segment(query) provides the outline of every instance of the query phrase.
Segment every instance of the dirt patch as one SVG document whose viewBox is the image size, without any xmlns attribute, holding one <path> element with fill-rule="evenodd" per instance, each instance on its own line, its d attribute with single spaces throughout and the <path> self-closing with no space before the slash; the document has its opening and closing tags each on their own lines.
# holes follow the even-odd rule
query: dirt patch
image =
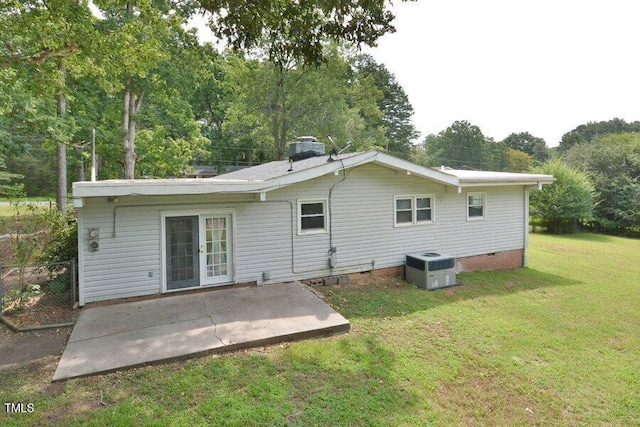
<svg viewBox="0 0 640 427">
<path fill-rule="evenodd" d="M 71 297 L 67 295 L 61 294 L 53 295 L 48 293 L 45 293 L 29 298 L 21 309 L 17 310 L 7 310 L 4 314 L 6 319 L 19 328 L 28 328 L 36 326 L 55 325 L 70 323 L 75 323 L 79 314 L 79 310 L 74 310 L 71 306 Z"/>
<path fill-rule="evenodd" d="M 10 330 L 4 325 L 0 323 L 0 370 L 15 370 L 31 364 L 38 363 L 41 359 L 53 356 L 59 359 L 65 347 L 73 327 L 60 328 L 26 332 L 20 332 L 16 333 Z"/>
<path fill-rule="evenodd" d="M 17 328 L 28 328 L 40 326 L 57 325 L 76 322 L 78 311 L 73 309 L 74 299 L 72 292 L 72 278 L 66 269 L 55 271 L 49 271 L 45 266 L 27 266 L 21 267 L 5 266 L 2 273 L 3 316 Z"/>
<path fill-rule="evenodd" d="M 5 235 L 0 241 L 0 265 L 9 264 L 13 263 L 14 258 L 15 254 L 15 236 Z"/>
</svg>

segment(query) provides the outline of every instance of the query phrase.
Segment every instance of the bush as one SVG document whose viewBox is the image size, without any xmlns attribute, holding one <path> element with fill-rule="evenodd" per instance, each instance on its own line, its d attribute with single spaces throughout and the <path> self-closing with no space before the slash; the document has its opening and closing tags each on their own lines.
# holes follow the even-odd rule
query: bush
<svg viewBox="0 0 640 427">
<path fill-rule="evenodd" d="M 550 233 L 558 234 L 568 232 L 574 232 L 580 223 L 592 220 L 594 201 L 594 189 L 587 175 L 569 167 L 559 160 L 551 160 L 531 170 L 536 173 L 553 175 L 556 179 L 554 185 L 546 186 L 540 191 L 531 192 L 530 211 L 532 217 Z"/>
<path fill-rule="evenodd" d="M 50 270 L 58 270 L 54 264 L 68 261 L 72 259 L 77 259 L 78 255 L 77 240 L 78 233 L 77 224 L 73 209 L 66 212 L 62 212 L 57 210 L 50 210 L 47 214 L 49 220 L 47 232 L 48 235 L 46 244 L 41 253 L 38 260 L 50 266 Z"/>
<path fill-rule="evenodd" d="M 36 262 L 50 265 L 61 262 L 65 262 L 77 257 L 77 223 L 73 209 L 63 212 L 26 201 L 22 185 L 15 185 L 10 190 L 9 199 L 14 212 L 7 230 L 15 237 L 15 263 L 19 265 L 26 265 Z"/>
</svg>

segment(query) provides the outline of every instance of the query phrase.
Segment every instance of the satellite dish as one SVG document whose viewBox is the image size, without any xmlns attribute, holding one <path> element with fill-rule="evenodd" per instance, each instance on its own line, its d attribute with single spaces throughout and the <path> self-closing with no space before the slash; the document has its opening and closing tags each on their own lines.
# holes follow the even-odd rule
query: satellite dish
<svg viewBox="0 0 640 427">
<path fill-rule="evenodd" d="M 330 157 L 331 155 L 335 155 L 337 156 L 339 152 L 338 148 L 333 140 L 329 135 L 328 138 L 332 146 L 332 151 L 331 149 Z"/>
</svg>

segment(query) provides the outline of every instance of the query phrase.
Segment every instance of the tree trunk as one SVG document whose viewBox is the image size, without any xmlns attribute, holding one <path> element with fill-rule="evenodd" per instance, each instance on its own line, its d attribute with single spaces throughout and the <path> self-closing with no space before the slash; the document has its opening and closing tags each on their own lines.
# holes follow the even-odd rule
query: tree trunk
<svg viewBox="0 0 640 427">
<path fill-rule="evenodd" d="M 143 98 L 143 93 L 136 98 L 133 81 L 133 78 L 129 77 L 125 84 L 125 89 L 123 97 L 123 118 L 122 122 L 123 140 L 122 139 L 123 149 L 124 179 L 135 179 L 135 168 L 136 158 L 135 147 L 136 125 L 135 117 L 141 106 Z"/>
<path fill-rule="evenodd" d="M 78 181 L 83 182 L 81 181 L 86 181 L 86 169 L 83 154 L 83 148 L 79 147 L 76 147 L 75 150 L 78 155 L 79 155 L 80 159 L 80 161 L 78 167 Z"/>
<path fill-rule="evenodd" d="M 57 167 L 58 171 L 57 186 L 57 209 L 65 212 L 67 204 L 67 166 L 66 145 L 63 141 L 58 143 L 57 158 Z M 57 110 L 58 116 L 63 120 L 66 116 L 66 108 L 67 100 L 64 91 L 64 83 L 66 79 L 66 69 L 64 65 L 60 64 L 59 68 L 61 81 L 61 88 L 57 95 Z"/>
<path fill-rule="evenodd" d="M 273 128 L 273 132 L 276 155 L 276 160 L 283 160 L 285 155 L 286 147 L 287 120 L 286 113 L 286 96 L 284 88 L 284 75 L 285 71 L 282 64 L 277 64 L 277 76 L 274 115 Z"/>
</svg>

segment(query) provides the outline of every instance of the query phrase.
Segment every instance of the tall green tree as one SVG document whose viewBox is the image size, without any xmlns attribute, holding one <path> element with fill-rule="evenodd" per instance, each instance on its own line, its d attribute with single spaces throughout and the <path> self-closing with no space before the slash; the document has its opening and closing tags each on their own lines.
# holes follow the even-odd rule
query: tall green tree
<svg viewBox="0 0 640 427">
<path fill-rule="evenodd" d="M 384 34 L 395 31 L 391 23 L 394 17 L 386 0 L 327 0 L 307 1 L 265 0 L 257 2 L 242 2 L 231 0 L 199 0 L 201 7 L 213 14 L 209 24 L 213 32 L 219 39 L 227 41 L 234 49 L 247 51 L 259 47 L 264 51 L 267 59 L 276 64 L 284 58 L 293 59 L 305 65 L 320 65 L 326 60 L 326 52 L 325 47 L 327 42 L 344 43 L 355 45 L 365 44 L 372 45 Z"/>
<path fill-rule="evenodd" d="M 536 137 L 527 132 L 521 132 L 519 133 L 513 133 L 507 136 L 503 141 L 509 148 L 521 151 L 531 156 L 536 162 L 541 163 L 545 162 L 549 157 L 548 149 L 543 138 Z"/>
<path fill-rule="evenodd" d="M 90 44 L 93 39 L 93 19 L 86 0 L 53 0 L 45 2 L 34 0 L 17 0 L 0 5 L 0 30 L 2 34 L 2 46 L 0 50 L 0 57 L 4 67 L 14 71 L 16 80 L 29 83 L 29 90 L 41 96 L 48 96 L 55 99 L 55 114 L 47 113 L 49 125 L 41 131 L 47 140 L 57 147 L 58 168 L 57 202 L 59 209 L 64 210 L 67 202 L 66 149 L 74 129 L 73 120 L 68 117 L 68 86 L 69 78 L 95 71 L 89 56 L 84 54 L 91 50 Z"/>
<path fill-rule="evenodd" d="M 564 158 L 568 164 L 585 172 L 590 178 L 596 192 L 596 200 L 592 225 L 596 231 L 611 234 L 637 234 L 640 226 L 640 134 L 609 134 L 596 139 L 594 143 L 576 145 L 567 152 Z"/>
<path fill-rule="evenodd" d="M 109 78 L 109 89 L 121 91 L 121 138 L 123 173 L 125 179 L 133 179 L 135 175 L 136 154 L 135 145 L 137 126 L 137 118 L 149 89 L 149 76 L 162 60 L 167 58 L 165 48 L 170 35 L 170 27 L 183 23 L 183 18 L 176 14 L 167 9 L 170 5 L 165 2 L 155 2 L 151 0 L 128 1 L 96 0 L 95 4 L 105 18 L 98 24 L 103 35 L 99 52 L 103 55 L 101 59 Z"/>
<path fill-rule="evenodd" d="M 237 98 L 229 104 L 224 128 L 233 149 L 244 155 L 243 161 L 250 164 L 256 160 L 284 159 L 287 143 L 297 136 L 312 134 L 326 141 L 330 135 L 337 143 L 344 145 L 350 141 L 354 150 L 378 147 L 382 150 L 387 142 L 380 122 L 381 114 L 376 102 L 383 95 L 370 79 L 350 79 L 351 68 L 337 50 L 333 51 L 325 54 L 326 63 L 318 67 L 306 67 L 295 62 L 275 64 L 271 61 L 243 60 L 238 57 L 229 58 L 235 65 L 230 68 L 226 78 Z"/>
<path fill-rule="evenodd" d="M 428 166 L 436 166 L 443 165 L 457 169 L 461 168 L 484 169 L 488 168 L 485 159 L 485 147 L 487 140 L 480 128 L 464 120 L 455 122 L 436 136 L 428 136 L 425 140 L 425 156 L 424 160 Z"/>
<path fill-rule="evenodd" d="M 419 134 L 412 122 L 414 112 L 407 95 L 392 73 L 382 64 L 377 63 L 371 55 L 361 54 L 356 57 L 354 61 L 356 76 L 362 79 L 371 78 L 374 84 L 382 93 L 382 97 L 378 100 L 377 105 L 382 114 L 380 125 L 384 127 L 387 141 L 386 151 L 394 155 L 407 159 L 411 157 L 413 146 L 413 142 Z"/>
</svg>

